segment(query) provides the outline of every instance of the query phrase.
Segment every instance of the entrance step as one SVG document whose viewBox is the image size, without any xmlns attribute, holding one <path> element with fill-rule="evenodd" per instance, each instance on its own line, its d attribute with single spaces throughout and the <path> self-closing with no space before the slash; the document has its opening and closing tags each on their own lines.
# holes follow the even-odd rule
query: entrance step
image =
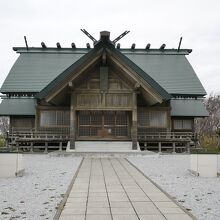
<svg viewBox="0 0 220 220">
<path fill-rule="evenodd" d="M 75 142 L 75 151 L 78 152 L 127 152 L 132 151 L 132 142 L 129 141 L 125 142 L 117 141 L 113 142 L 109 141 L 79 141 Z M 67 146 L 67 152 L 73 151 Z M 69 146 L 69 143 L 68 144 Z"/>
</svg>

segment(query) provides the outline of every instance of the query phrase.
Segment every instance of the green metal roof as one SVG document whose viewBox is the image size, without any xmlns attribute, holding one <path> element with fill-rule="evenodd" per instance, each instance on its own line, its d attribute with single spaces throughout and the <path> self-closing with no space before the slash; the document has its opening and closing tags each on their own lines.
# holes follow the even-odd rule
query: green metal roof
<svg viewBox="0 0 220 220">
<path fill-rule="evenodd" d="M 81 57 L 85 54 L 79 53 L 74 54 L 52 53 L 47 53 L 41 52 L 43 53 L 22 53 L 14 64 L 1 88 L 1 92 L 39 92 L 68 67 L 77 61 Z"/>
<path fill-rule="evenodd" d="M 85 54 L 92 50 L 84 48 L 72 49 L 74 48 L 60 48 L 62 49 L 54 48 L 29 48 L 28 52 L 26 48 L 14 48 L 17 52 L 21 54 L 13 66 L 1 88 L 1 93 L 14 92 L 39 92 L 64 71 L 78 60 Z M 173 49 L 164 49 L 166 50 L 152 49 L 148 50 L 142 49 L 116 49 L 123 54 L 132 62 L 141 69 L 143 70 L 143 74 L 145 73 L 158 83 L 158 84 L 170 94 L 180 94 L 197 95 L 204 96 L 206 93 L 200 81 L 185 56 L 191 51 L 187 50 L 182 50 L 178 51 Z"/>
<path fill-rule="evenodd" d="M 71 64 L 73 65 L 68 66 L 64 71 L 60 72 L 60 74 L 42 89 L 36 96 L 36 97 L 40 99 L 45 97 L 48 93 L 58 85 L 62 83 L 62 81 L 66 79 L 67 77 L 71 76 L 76 69 L 83 66 L 91 58 L 95 58 L 96 54 L 96 50 L 94 49 L 92 50 L 91 50 L 87 53 L 82 56 L 76 61 Z"/>
<path fill-rule="evenodd" d="M 171 116 L 186 116 L 201 117 L 205 117 L 209 116 L 208 112 L 202 102 L 202 100 L 188 99 L 172 99 L 171 102 Z"/>
<path fill-rule="evenodd" d="M 125 53 L 126 56 L 135 63 L 147 73 L 165 89 L 168 93 L 173 94 L 186 94 L 205 95 L 206 93 L 200 81 L 194 71 L 192 67 L 184 55 L 153 55 L 145 54 Z"/>
<path fill-rule="evenodd" d="M 157 82 L 154 78 L 142 69 L 134 62 L 122 53 L 120 51 L 116 50 L 115 49 L 113 45 L 109 45 L 112 50 L 113 54 L 115 52 L 120 59 L 122 60 L 132 69 L 141 77 L 148 83 L 162 96 L 164 100 L 169 100 L 171 99 L 171 95 Z"/>
<path fill-rule="evenodd" d="M 1 116 L 18 115 L 35 115 L 35 99 L 33 98 L 6 98 L 4 99 L 3 99 L 0 105 L 0 114 Z"/>
<path fill-rule="evenodd" d="M 63 83 L 64 80 L 67 79 L 72 76 L 76 70 L 81 68 L 90 61 L 100 56 L 101 57 L 100 49 L 101 50 L 106 50 L 107 54 L 109 53 L 116 55 L 119 59 L 119 60 L 124 62 L 132 69 L 141 77 L 153 88 L 159 93 L 164 100 L 170 100 L 171 96 L 151 77 L 141 69 L 134 63 L 123 54 L 117 50 L 116 50 L 114 46 L 110 41 L 106 40 L 102 41 L 100 41 L 94 46 L 96 47 L 83 56 L 74 63 L 64 71 L 57 77 L 52 81 L 42 90 L 36 96 L 36 97 L 41 99 L 48 95 L 48 93 L 50 93 L 54 91 L 56 91 L 57 86 L 58 86 Z"/>
</svg>

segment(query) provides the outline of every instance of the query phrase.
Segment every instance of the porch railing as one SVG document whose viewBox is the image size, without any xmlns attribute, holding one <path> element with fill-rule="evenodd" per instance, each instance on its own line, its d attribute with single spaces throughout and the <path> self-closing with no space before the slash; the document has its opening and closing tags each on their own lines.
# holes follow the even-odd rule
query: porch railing
<svg viewBox="0 0 220 220">
<path fill-rule="evenodd" d="M 22 131 L 24 132 L 19 132 L 9 133 L 8 136 L 9 143 L 14 144 L 15 144 L 18 142 L 51 142 L 68 141 L 69 139 L 69 134 L 61 132 L 38 132 L 32 131 L 26 132 Z"/>
<path fill-rule="evenodd" d="M 193 139 L 195 135 L 193 132 L 138 132 L 137 137 L 138 141 L 189 141 Z"/>
<path fill-rule="evenodd" d="M 26 131 L 22 130 L 24 131 L 18 131 L 11 133 L 9 133 L 8 138 L 15 139 L 21 139 L 25 140 L 32 139 L 37 139 L 35 140 L 44 139 L 46 140 L 51 139 L 69 139 L 69 132 L 65 132 L 61 131 L 60 132 L 56 131 L 36 131 L 32 130 Z M 139 141 L 161 140 L 190 140 L 194 138 L 195 134 L 196 133 L 190 132 L 138 132 L 137 137 Z"/>
</svg>

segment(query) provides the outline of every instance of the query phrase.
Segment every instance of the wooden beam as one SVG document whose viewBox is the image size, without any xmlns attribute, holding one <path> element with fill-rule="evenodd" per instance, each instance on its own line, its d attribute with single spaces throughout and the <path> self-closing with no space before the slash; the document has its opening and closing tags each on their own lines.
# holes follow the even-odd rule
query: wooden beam
<svg viewBox="0 0 220 220">
<path fill-rule="evenodd" d="M 75 149 L 75 140 L 76 136 L 75 138 L 76 128 L 76 113 L 75 109 L 76 103 L 76 97 L 74 93 L 72 91 L 71 95 L 71 99 L 70 112 L 70 149 Z"/>
<path fill-rule="evenodd" d="M 59 87 L 58 89 L 54 91 L 54 90 L 49 93 L 51 94 L 47 96 L 45 100 L 47 102 L 49 102 L 59 93 L 67 86 L 68 86 L 69 82 L 74 80 L 82 73 L 88 68 L 92 65 L 99 59 L 100 55 L 100 51 L 96 53 L 98 54 L 96 55 L 98 56 L 94 57 L 94 59 L 87 63 L 87 65 L 80 66 L 80 69 L 79 67 L 75 74 L 71 74 L 73 75 L 65 81 L 62 85 L 61 83 L 60 89 Z"/>
<path fill-rule="evenodd" d="M 163 101 L 162 97 L 156 92 L 158 91 L 153 91 L 151 86 L 139 76 L 134 71 L 122 64 L 117 60 L 118 59 L 112 56 L 111 58 L 112 62 L 118 66 L 121 70 L 128 74 L 131 78 L 137 82 L 139 82 L 142 88 L 157 102 L 154 103 L 162 103 Z"/>
<path fill-rule="evenodd" d="M 131 131 L 132 143 L 132 148 L 133 150 L 137 150 L 137 95 L 134 91 L 133 96 L 133 101 L 132 99 L 133 103 L 132 118 L 132 127 Z"/>
</svg>

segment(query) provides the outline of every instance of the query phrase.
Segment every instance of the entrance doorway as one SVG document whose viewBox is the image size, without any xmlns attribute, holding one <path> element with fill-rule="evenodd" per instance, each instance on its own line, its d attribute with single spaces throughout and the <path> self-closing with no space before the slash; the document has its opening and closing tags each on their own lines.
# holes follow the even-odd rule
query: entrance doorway
<svg viewBox="0 0 220 220">
<path fill-rule="evenodd" d="M 78 125 L 78 139 L 103 139 L 107 140 L 128 139 L 130 138 L 129 113 L 128 111 L 78 111 L 77 113 Z"/>
</svg>

